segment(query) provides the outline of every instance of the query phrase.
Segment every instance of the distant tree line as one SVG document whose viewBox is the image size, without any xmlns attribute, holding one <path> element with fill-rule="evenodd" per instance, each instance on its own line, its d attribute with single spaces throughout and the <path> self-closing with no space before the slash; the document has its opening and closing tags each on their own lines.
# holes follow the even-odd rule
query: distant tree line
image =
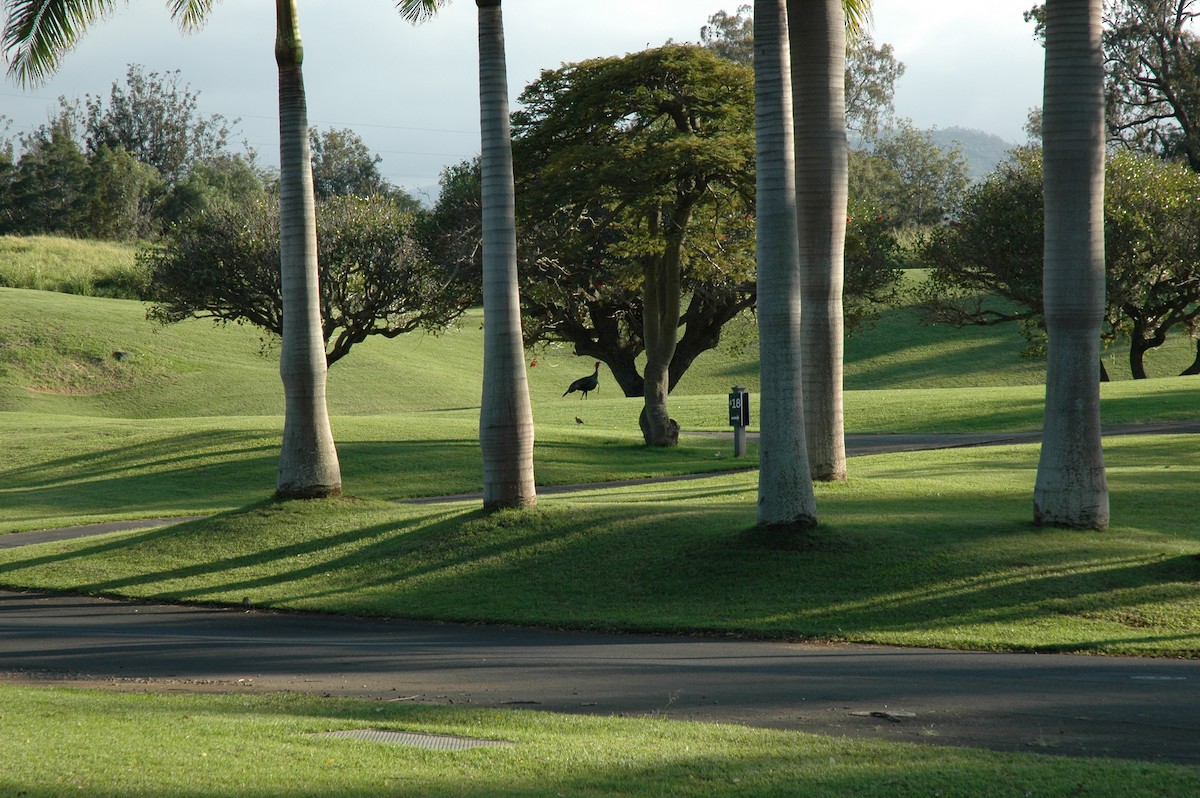
<svg viewBox="0 0 1200 798">
<path fill-rule="evenodd" d="M 148 73 L 137 65 L 129 65 L 124 83 L 113 83 L 108 97 L 87 95 L 82 102 L 60 98 L 56 113 L 45 123 L 12 139 L 6 130 L 0 145 L 0 234 L 54 234 L 110 240 L 155 239 L 179 223 L 217 204 L 254 204 L 274 194 L 278 179 L 273 170 L 259 167 L 254 152 L 236 153 L 229 146 L 236 121 L 198 111 L 198 95 L 182 82 L 178 72 Z M 344 195 L 383 197 L 402 210 L 413 211 L 420 203 L 390 184 L 378 173 L 379 160 L 353 131 L 332 129 L 310 133 L 314 180 L 318 201 Z"/>
</svg>

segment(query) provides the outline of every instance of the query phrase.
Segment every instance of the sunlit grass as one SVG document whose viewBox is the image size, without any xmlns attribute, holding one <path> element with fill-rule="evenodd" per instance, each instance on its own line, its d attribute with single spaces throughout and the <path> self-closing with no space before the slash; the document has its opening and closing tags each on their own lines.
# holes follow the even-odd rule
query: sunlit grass
<svg viewBox="0 0 1200 798">
<path fill-rule="evenodd" d="M 57 236 L 20 236 L 0 235 L 0 286 L 92 296 L 136 296 L 137 289 L 147 281 L 145 270 L 136 263 L 136 244 L 126 243 L 89 241 Z"/>
<path fill-rule="evenodd" d="M 1194 768 L 1099 759 L 1076 759 L 836 738 L 725 725 L 671 722 L 661 718 L 594 718 L 519 711 L 481 711 L 283 695 L 161 695 L 0 686 L 0 718 L 6 729 L 0 740 L 0 794 L 36 798 L 85 795 L 118 798 L 174 798 L 210 796 L 498 796 L 811 796 L 844 795 L 893 797 L 898 795 L 991 796 L 1060 795 L 1183 796 L 1200 791 L 1200 776 Z M 330 730 L 381 729 L 506 740 L 511 746 L 442 751 L 313 736 Z"/>
</svg>

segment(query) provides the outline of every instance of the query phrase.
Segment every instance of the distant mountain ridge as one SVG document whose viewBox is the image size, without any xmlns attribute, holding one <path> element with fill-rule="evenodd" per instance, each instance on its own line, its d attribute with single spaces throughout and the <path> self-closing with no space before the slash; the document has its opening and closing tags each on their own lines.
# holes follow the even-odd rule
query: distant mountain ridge
<svg viewBox="0 0 1200 798">
<path fill-rule="evenodd" d="M 1010 151 L 1018 145 L 1007 141 L 996 135 L 979 130 L 954 126 L 942 129 L 933 127 L 927 131 L 939 148 L 946 149 L 958 146 L 967 164 L 969 176 L 973 182 L 981 179 L 991 172 L 998 164 L 1007 159 Z"/>
</svg>

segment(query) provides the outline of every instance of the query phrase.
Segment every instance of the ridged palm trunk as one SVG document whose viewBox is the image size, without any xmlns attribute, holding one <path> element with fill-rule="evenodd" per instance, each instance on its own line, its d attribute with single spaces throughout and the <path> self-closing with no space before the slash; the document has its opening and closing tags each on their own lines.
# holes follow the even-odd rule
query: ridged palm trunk
<svg viewBox="0 0 1200 798">
<path fill-rule="evenodd" d="M 484 366 L 480 421 L 480 441 L 484 470 L 484 509 L 536 506 L 533 460 L 534 428 L 525 369 L 517 274 L 514 184 L 510 134 L 504 34 L 500 0 L 477 0 L 478 20 L 482 152 L 481 161 L 483 249 Z"/>
<path fill-rule="evenodd" d="M 285 420 L 276 491 L 279 498 L 315 498 L 341 495 L 342 487 L 339 463 L 329 423 L 326 401 L 327 368 L 320 313 L 314 194 L 310 163 L 307 110 L 302 72 L 303 53 L 295 1 L 277 0 L 277 26 L 276 57 L 278 69 L 280 131 L 281 277 L 283 308 L 280 370 L 285 393 Z"/>
<path fill-rule="evenodd" d="M 843 264 L 848 184 L 848 147 L 846 134 L 844 88 L 845 48 L 845 17 L 841 0 L 786 0 L 790 47 L 795 147 L 798 230 L 802 304 L 801 317 L 803 345 L 802 366 L 806 442 L 812 477 L 825 482 L 846 479 L 843 406 Z"/>
<path fill-rule="evenodd" d="M 1099 395 L 1100 333 L 1104 307 L 1105 275 L 1103 225 L 1104 171 L 1104 128 L 1103 59 L 1101 45 L 1101 0 L 1048 0 L 1046 7 L 1046 54 L 1043 120 L 1045 221 L 1044 308 L 1048 339 L 1044 430 L 1034 494 L 1034 522 L 1045 525 L 1103 529 L 1109 524 L 1109 502 L 1101 442 Z"/>
<path fill-rule="evenodd" d="M 790 67 L 785 0 L 756 0 L 754 7 L 755 128 L 757 157 L 756 192 L 758 319 L 760 348 L 760 463 L 757 520 L 760 527 L 783 528 L 807 528 L 816 524 L 817 514 L 806 444 L 801 363 L 801 310 Z"/>
</svg>

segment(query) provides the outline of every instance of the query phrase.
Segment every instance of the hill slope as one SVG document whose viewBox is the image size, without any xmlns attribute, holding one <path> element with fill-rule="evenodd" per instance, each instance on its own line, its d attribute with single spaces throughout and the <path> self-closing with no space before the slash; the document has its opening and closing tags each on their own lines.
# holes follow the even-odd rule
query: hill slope
<svg viewBox="0 0 1200 798">
<path fill-rule="evenodd" d="M 254 328 L 196 320 L 164 327 L 146 320 L 143 303 L 18 289 L 0 289 L 0 410 L 132 418 L 232 415 L 280 415 L 283 406 L 277 355 Z M 1043 363 L 1020 358 L 1021 342 L 1014 329 L 1001 327 L 958 330 L 944 326 L 922 327 L 912 309 L 902 308 L 886 313 L 877 324 L 850 337 L 846 346 L 846 386 L 848 390 L 1031 385 L 1042 382 Z M 329 406 L 336 415 L 360 415 L 479 406 L 482 349 L 481 312 L 469 313 L 459 326 L 439 336 L 412 334 L 393 340 L 368 340 L 330 370 Z M 758 389 L 757 345 L 751 320 L 740 320 L 720 348 L 701 356 L 677 388 L 676 396 L 725 394 L 735 383 Z M 531 354 L 529 376 L 532 397 L 537 404 L 557 403 L 566 385 L 590 370 L 591 363 L 560 346 Z M 1191 362 L 1187 341 L 1176 340 L 1147 359 L 1153 376 L 1170 376 Z M 611 376 L 602 368 L 600 390 L 593 398 L 614 399 L 620 395 Z M 1107 354 L 1111 374 L 1119 380 L 1127 374 L 1121 351 Z"/>
<path fill-rule="evenodd" d="M 944 150 L 958 145 L 967 164 L 969 177 L 973 181 L 978 181 L 994 170 L 997 165 L 1008 158 L 1008 154 L 1015 145 L 995 135 L 978 130 L 958 127 L 950 127 L 945 129 L 933 128 L 928 131 L 936 144 Z"/>
</svg>

